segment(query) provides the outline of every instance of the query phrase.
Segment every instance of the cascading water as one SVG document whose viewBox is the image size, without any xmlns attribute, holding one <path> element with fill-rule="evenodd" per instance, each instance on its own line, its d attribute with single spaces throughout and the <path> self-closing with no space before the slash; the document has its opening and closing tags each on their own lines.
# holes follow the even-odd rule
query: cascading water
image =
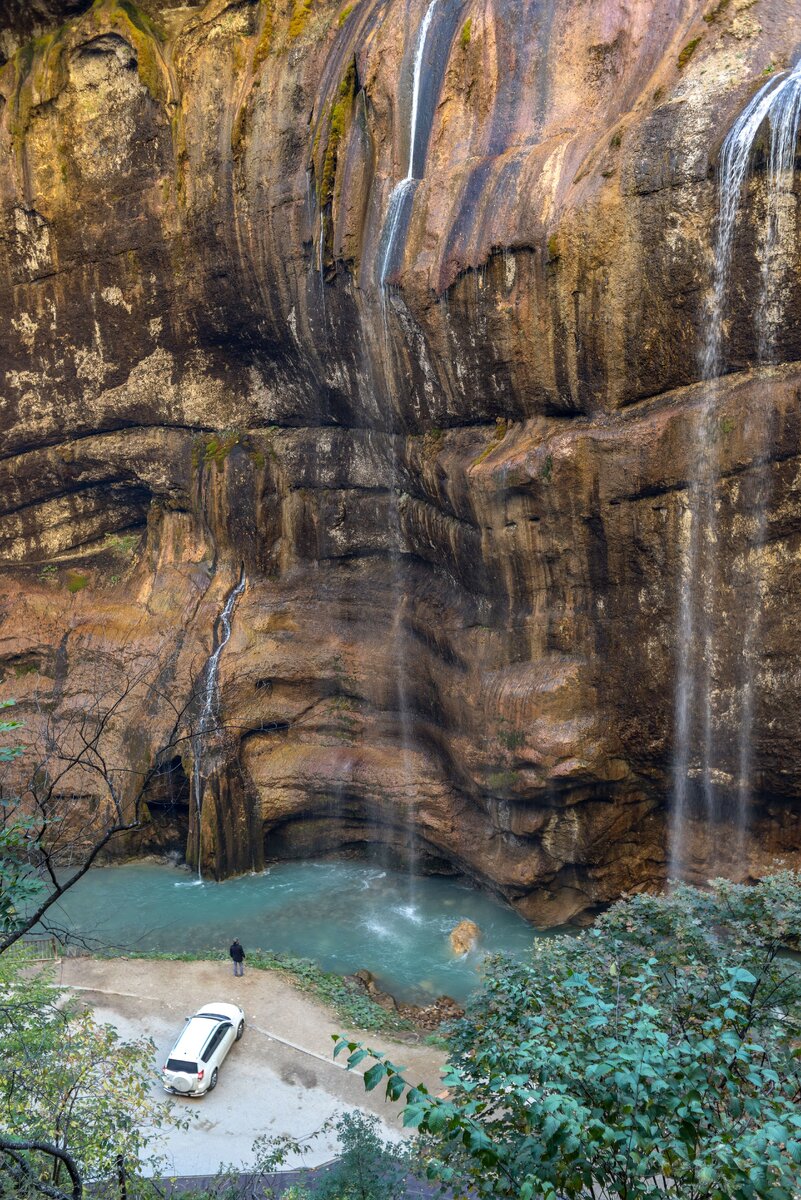
<svg viewBox="0 0 801 1200">
<path fill-rule="evenodd" d="M 203 796 L 206 780 L 204 773 L 204 753 L 208 736 L 213 732 L 217 717 L 219 664 L 221 655 L 230 638 L 233 614 L 238 600 L 246 587 L 246 575 L 243 567 L 238 582 L 229 594 L 216 624 L 213 650 L 201 674 L 200 699 L 200 708 L 197 725 L 192 737 L 193 772 L 192 787 L 194 795 L 197 829 L 196 843 L 197 851 L 197 879 L 202 882 L 202 812 Z"/>
<path fill-rule="evenodd" d="M 716 417 L 719 379 L 724 370 L 722 343 L 735 230 L 756 137 L 767 121 L 770 137 L 766 177 L 766 232 L 759 249 L 762 285 L 759 304 L 756 309 L 758 361 L 769 363 L 782 314 L 778 291 L 782 270 L 776 261 L 789 228 L 787 195 L 791 190 L 801 114 L 801 62 L 788 74 L 769 80 L 754 96 L 733 125 L 722 146 L 719 176 L 719 209 L 713 286 L 708 307 L 708 327 L 701 360 L 702 376 L 707 385 L 697 420 L 697 455 L 688 489 L 689 535 L 682 565 L 670 848 L 669 874 L 678 878 L 685 865 L 685 835 L 691 776 L 699 780 L 704 813 L 708 824 L 720 819 L 723 789 L 735 797 L 734 836 L 730 849 L 736 858 L 742 857 L 750 809 L 756 648 L 761 594 L 758 578 L 750 574 L 745 591 L 747 610 L 743 644 L 736 760 L 727 770 L 715 765 L 713 696 L 716 643 L 715 608 L 719 571 L 718 556 L 717 499 L 719 441 Z M 752 546 L 758 550 L 764 539 L 769 488 L 765 477 L 757 480 L 752 499 Z M 768 449 L 765 445 L 756 456 L 755 470 Z M 693 745 L 697 745 L 697 766 L 693 762 Z"/>
<path fill-rule="evenodd" d="M 394 594 L 394 611 L 392 627 L 393 664 L 402 776 L 407 797 L 405 808 L 404 836 L 410 908 L 414 910 L 416 861 L 415 848 L 415 822 L 408 795 L 411 790 L 413 773 L 410 760 L 413 732 L 410 694 L 403 623 L 404 609 L 404 593 L 401 467 L 397 434 L 390 428 L 388 442 L 389 496 L 388 513 L 388 538 L 392 563 L 392 586 Z M 404 178 L 393 188 L 379 245 L 378 271 L 384 332 L 384 366 L 392 354 L 385 301 L 387 280 L 396 264 L 397 253 L 406 231 L 416 190 L 424 172 L 430 125 L 424 118 L 423 103 L 427 51 L 434 15 L 440 0 L 430 0 L 417 33 L 414 52 L 407 169 Z M 388 406 L 391 410 L 391 395 Z"/>
<path fill-rule="evenodd" d="M 429 130 L 425 129 L 419 120 L 420 114 L 421 86 L 425 60 L 426 44 L 433 16 L 439 0 L 430 0 L 418 32 L 415 50 L 410 121 L 408 165 L 406 175 L 394 188 L 390 196 L 386 220 L 380 243 L 379 285 L 383 289 L 393 265 L 395 248 L 400 232 L 407 224 L 410 206 L 423 171 Z"/>
<path fill-rule="evenodd" d="M 786 264 L 782 252 L 794 236 L 797 204 L 793 188 L 796 147 L 801 116 L 801 67 L 800 63 L 777 87 L 769 117 L 771 137 L 767 166 L 765 233 L 761 256 L 761 287 L 757 321 L 760 363 L 769 365 L 774 362 L 777 336 L 782 320 L 781 288 L 786 278 Z M 761 571 L 752 571 L 747 581 L 748 615 L 743 644 L 744 669 L 740 737 L 738 804 L 743 830 L 746 826 L 751 801 L 756 657 L 763 588 Z M 766 461 L 769 432 L 764 423 L 754 433 L 762 460 L 761 469 L 756 470 L 751 505 L 754 516 L 753 546 L 759 551 L 764 545 L 771 488 L 771 475 Z"/>
</svg>

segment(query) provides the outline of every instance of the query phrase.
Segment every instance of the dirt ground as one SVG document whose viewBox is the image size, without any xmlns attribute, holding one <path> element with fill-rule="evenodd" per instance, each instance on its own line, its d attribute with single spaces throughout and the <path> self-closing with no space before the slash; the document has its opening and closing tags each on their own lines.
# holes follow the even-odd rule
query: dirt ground
<svg viewBox="0 0 801 1200">
<path fill-rule="evenodd" d="M 328 1117 L 355 1108 L 375 1113 L 382 1120 L 384 1137 L 396 1141 L 402 1136 L 399 1105 L 387 1103 L 380 1088 L 367 1094 L 359 1071 L 349 1072 L 332 1059 L 332 1033 L 342 1032 L 377 1049 L 389 1052 L 394 1061 L 407 1067 L 407 1078 L 438 1091 L 444 1054 L 426 1045 L 400 1045 L 385 1036 L 346 1029 L 328 1008 L 295 989 L 276 973 L 247 970 L 242 978 L 233 977 L 230 964 L 219 962 L 177 962 L 116 959 L 112 961 L 83 958 L 64 960 L 57 969 L 57 978 L 90 1002 L 98 1019 L 113 1024 L 124 1038 L 146 1035 L 155 1041 L 154 1067 L 158 1072 L 187 1015 L 214 1001 L 236 1002 L 245 1010 L 247 1027 L 243 1039 L 233 1047 L 221 1070 L 216 1091 L 198 1099 L 167 1096 L 154 1073 L 154 1092 L 193 1118 L 189 1130 L 166 1130 L 155 1148 L 167 1158 L 166 1172 L 185 1175 L 211 1173 L 224 1163 L 247 1169 L 254 1139 L 262 1133 L 306 1136 L 319 1128 Z M 305 1157 L 289 1159 L 286 1166 L 316 1165 L 331 1158 L 337 1151 L 336 1135 L 325 1135 Z"/>
</svg>

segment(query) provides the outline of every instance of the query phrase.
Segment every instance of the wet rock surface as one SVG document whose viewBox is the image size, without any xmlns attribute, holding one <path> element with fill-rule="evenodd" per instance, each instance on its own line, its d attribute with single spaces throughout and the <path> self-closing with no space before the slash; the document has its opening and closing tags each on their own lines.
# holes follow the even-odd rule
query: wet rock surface
<svg viewBox="0 0 801 1200">
<path fill-rule="evenodd" d="M 443 995 L 426 1004 L 420 1005 L 396 1000 L 391 994 L 382 991 L 372 973 L 364 968 L 344 978 L 386 1010 L 397 1013 L 411 1023 L 415 1029 L 427 1032 L 435 1032 L 464 1016 L 464 1008 L 451 997 Z"/>
<path fill-rule="evenodd" d="M 476 946 L 480 937 L 480 931 L 476 923 L 468 919 L 462 919 L 449 934 L 449 940 L 453 953 L 457 955 L 465 954 Z"/>
<path fill-rule="evenodd" d="M 459 870 L 497 890 L 537 924 L 555 925 L 666 878 L 665 815 L 670 795 L 679 594 L 702 383 L 699 366 L 716 215 L 715 168 L 722 134 L 768 72 L 796 60 L 801 16 L 785 4 L 636 3 L 506 0 L 486 9 L 442 3 L 418 101 L 426 153 L 384 287 L 379 284 L 390 194 L 408 167 L 416 39 L 427 5 L 250 2 L 57 4 L 4 7 L 0 47 L 0 309 L 8 317 L 1 352 L 0 662 L 3 696 L 16 696 L 32 742 L 50 722 L 69 741 L 88 697 L 128 690 L 124 718 L 108 724 L 108 756 L 124 781 L 160 761 L 213 648 L 214 625 L 244 566 L 247 581 L 219 667 L 218 722 L 201 806 L 191 794 L 192 748 L 178 740 L 148 794 L 153 828 L 137 845 L 198 847 L 207 872 L 225 876 L 273 859 L 380 845 L 423 869 Z M 718 775 L 732 791 L 747 580 L 759 579 L 760 624 L 749 849 L 726 869 L 748 876 L 801 853 L 799 661 L 801 282 L 796 240 L 788 241 L 775 364 L 760 368 L 749 299 L 757 285 L 762 180 L 757 162 L 735 239 L 724 379 L 716 391 L 719 518 L 712 687 Z M 704 879 L 727 843 L 725 810 L 716 830 L 690 822 L 687 874 Z M 90 773 L 59 800 L 71 814 L 94 803 Z M 753 490 L 768 485 L 766 536 L 754 537 Z"/>
</svg>

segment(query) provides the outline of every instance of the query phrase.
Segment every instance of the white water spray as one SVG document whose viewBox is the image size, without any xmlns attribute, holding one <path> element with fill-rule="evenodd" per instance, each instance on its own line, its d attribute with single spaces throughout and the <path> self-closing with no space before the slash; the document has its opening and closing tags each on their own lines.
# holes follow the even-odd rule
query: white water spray
<svg viewBox="0 0 801 1200">
<path fill-rule="evenodd" d="M 385 225 L 384 248 L 379 270 L 379 284 L 383 288 L 392 265 L 395 245 L 406 211 L 407 203 L 411 203 L 424 167 L 424 161 L 416 162 L 422 156 L 422 145 L 418 145 L 419 111 L 422 75 L 424 70 L 426 44 L 431 23 L 438 0 L 431 0 L 418 30 L 414 62 L 407 174 L 393 189 L 390 197 Z M 421 174 L 415 174 L 416 165 Z"/>
<path fill-rule="evenodd" d="M 738 857 L 743 851 L 749 816 L 751 789 L 755 657 L 761 589 L 758 580 L 749 580 L 748 612 L 744 632 L 737 761 L 728 771 L 718 772 L 713 765 L 714 718 L 712 700 L 714 680 L 716 598 L 718 574 L 717 486 L 719 475 L 719 431 L 715 424 L 719 379 L 724 369 L 722 339 L 736 224 L 755 140 L 767 121 L 771 139 L 766 177 L 766 232 L 760 252 L 762 284 L 761 299 L 755 313 L 759 362 L 770 362 L 781 310 L 774 291 L 781 272 L 775 261 L 786 231 L 787 195 L 791 189 L 801 112 L 801 61 L 787 75 L 769 80 L 754 96 L 733 125 L 722 146 L 719 179 L 719 210 L 713 285 L 708 307 L 708 329 L 701 359 L 701 374 L 707 385 L 697 420 L 697 457 L 688 488 L 690 528 L 683 557 L 679 625 L 679 654 L 675 709 L 675 739 L 669 866 L 671 876 L 679 876 L 684 866 L 684 842 L 691 772 L 699 778 L 708 827 L 720 816 L 716 779 L 736 779 L 735 839 L 731 848 Z M 760 546 L 764 539 L 768 487 L 757 486 L 754 544 Z M 699 762 L 694 772 L 691 766 L 693 734 L 698 731 Z"/>
<path fill-rule="evenodd" d="M 411 756 L 413 737 L 412 707 L 406 657 L 406 633 L 404 629 L 404 581 L 403 558 L 404 542 L 402 503 L 400 439 L 391 428 L 388 435 L 389 483 L 388 528 L 395 605 L 391 630 L 395 679 L 395 700 L 397 711 L 403 788 L 409 798 L 405 805 L 402 825 L 407 863 L 408 898 L 412 909 L 416 902 L 416 875 L 415 818 L 412 799 L 413 767 Z M 414 53 L 407 167 L 404 178 L 397 183 L 391 192 L 383 231 L 379 243 L 378 281 L 381 291 L 381 306 L 384 335 L 384 362 L 392 362 L 392 344 L 387 323 L 386 284 L 394 264 L 397 246 L 407 227 L 410 208 L 425 167 L 425 155 L 429 130 L 421 119 L 421 102 L 431 26 L 439 0 L 430 0 L 417 32 Z M 390 397 L 392 393 L 391 371 L 386 376 Z"/>
<path fill-rule="evenodd" d="M 203 772 L 203 756 L 208 735 L 213 732 L 217 720 L 219 663 L 221 655 L 230 638 L 233 614 L 238 600 L 246 586 L 246 575 L 243 567 L 238 582 L 229 594 L 216 625 L 215 636 L 216 644 L 205 666 L 201 677 L 202 683 L 200 713 L 197 727 L 192 737 L 193 771 L 193 788 L 195 801 L 197 828 L 197 880 L 202 881 L 202 813 L 203 793 L 206 781 Z"/>
</svg>

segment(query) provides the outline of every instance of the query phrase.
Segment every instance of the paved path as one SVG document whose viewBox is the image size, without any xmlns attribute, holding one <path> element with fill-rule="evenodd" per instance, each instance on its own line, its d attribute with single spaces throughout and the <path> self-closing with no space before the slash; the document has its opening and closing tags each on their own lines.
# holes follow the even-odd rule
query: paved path
<svg viewBox="0 0 801 1200">
<path fill-rule="evenodd" d="M 195 1100 L 170 1096 L 170 1102 L 194 1118 L 188 1131 L 167 1131 L 158 1149 L 168 1157 L 164 1174 L 195 1175 L 214 1173 L 222 1163 L 245 1171 L 252 1160 L 251 1145 L 259 1134 L 310 1135 L 335 1113 L 358 1108 L 378 1114 L 386 1139 L 397 1140 L 404 1136 L 399 1123 L 400 1106 L 387 1104 L 380 1089 L 366 1094 L 359 1072 L 349 1072 L 331 1057 L 333 1032 L 343 1032 L 391 1054 L 393 1060 L 407 1066 L 409 1078 L 438 1091 L 442 1052 L 423 1045 L 400 1045 L 384 1036 L 344 1028 L 328 1008 L 296 990 L 275 972 L 247 971 L 243 978 L 233 978 L 228 965 L 217 961 L 184 963 L 137 960 L 98 960 L 65 958 L 57 970 L 62 982 L 86 997 L 99 1019 L 113 1024 L 125 1038 L 146 1035 L 156 1042 L 158 1071 L 186 1016 L 215 999 L 238 1002 L 246 1013 L 247 1032 L 228 1054 L 215 1092 Z M 286 1166 L 313 1166 L 331 1159 L 338 1152 L 335 1137 L 326 1134 L 303 1159 L 288 1160 Z M 153 1094 L 167 1097 L 156 1081 Z"/>
</svg>

